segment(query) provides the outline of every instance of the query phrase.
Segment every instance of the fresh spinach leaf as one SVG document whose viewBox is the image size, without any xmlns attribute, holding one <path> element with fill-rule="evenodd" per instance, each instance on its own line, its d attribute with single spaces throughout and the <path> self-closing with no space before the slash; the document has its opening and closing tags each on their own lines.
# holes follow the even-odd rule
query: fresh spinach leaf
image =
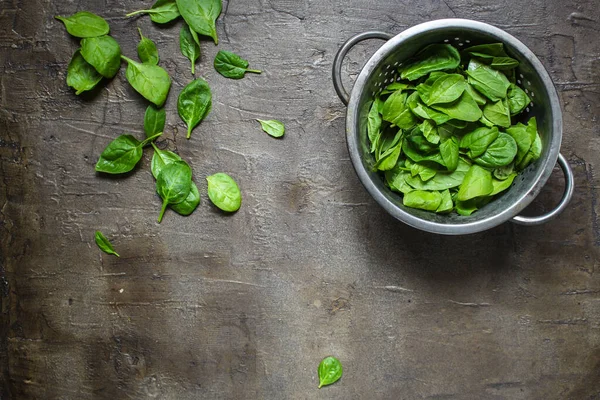
<svg viewBox="0 0 600 400">
<path fill-rule="evenodd" d="M 424 136 L 419 129 L 419 130 L 407 136 L 407 140 L 409 140 L 413 148 L 422 154 L 426 154 L 439 151 L 439 144 L 434 144 L 427 140 Z"/>
<path fill-rule="evenodd" d="M 450 191 L 447 189 L 441 192 L 440 191 L 441 197 L 441 201 L 439 207 L 435 210 L 437 214 L 438 213 L 447 213 L 452 211 L 454 207 L 454 206 L 452 198 Z"/>
<path fill-rule="evenodd" d="M 209 198 L 214 205 L 225 212 L 235 212 L 240 208 L 242 199 L 241 192 L 236 182 L 228 175 L 224 173 L 217 173 L 207 177 L 208 189 L 208 194 Z"/>
<path fill-rule="evenodd" d="M 195 73 L 195 64 L 200 56 L 200 47 L 192 35 L 192 32 L 187 24 L 183 24 L 180 31 L 179 41 L 180 49 L 183 55 L 189 59 L 191 63 L 191 72 L 193 76 Z"/>
<path fill-rule="evenodd" d="M 151 162 L 151 172 L 155 179 L 157 179 L 160 172 L 163 167 L 168 164 L 177 161 L 182 161 L 181 157 L 172 151 L 159 149 L 153 142 L 152 144 L 154 149 L 154 153 Z"/>
<path fill-rule="evenodd" d="M 81 55 L 78 49 L 73 56 L 67 68 L 67 76 L 66 80 L 68 85 L 76 90 L 76 95 L 78 95 L 85 91 L 91 90 L 101 81 L 102 77 L 93 66 L 88 63 Z"/>
<path fill-rule="evenodd" d="M 159 108 L 152 104 L 147 107 L 144 118 L 144 130 L 147 138 L 151 137 L 159 133 L 162 133 L 164 130 L 166 119 L 166 112 L 164 108 L 165 107 Z"/>
<path fill-rule="evenodd" d="M 419 97 L 421 101 L 422 101 L 426 104 L 430 102 L 431 88 L 431 86 L 426 84 L 427 83 L 422 83 L 416 86 L 416 88 Z"/>
<path fill-rule="evenodd" d="M 379 159 L 375 166 L 378 170 L 383 171 L 389 170 L 393 168 L 396 164 L 400 155 L 402 148 L 402 143 L 401 141 L 395 145 L 388 154 Z"/>
<path fill-rule="evenodd" d="M 507 98 L 511 116 L 517 115 L 524 110 L 531 101 L 529 97 L 521 88 L 516 85 L 511 83 L 508 89 Z"/>
<path fill-rule="evenodd" d="M 516 173 L 512 173 L 505 178 L 507 179 L 500 180 L 496 179 L 492 179 L 493 190 L 492 191 L 489 195 L 489 196 L 493 196 L 499 193 L 508 189 L 511 185 L 517 175 Z"/>
<path fill-rule="evenodd" d="M 503 43 L 492 43 L 490 44 L 483 44 L 479 45 L 471 46 L 463 50 L 464 53 L 477 54 L 481 56 L 498 57 L 505 57 L 509 56 L 505 52 Z"/>
<path fill-rule="evenodd" d="M 67 17 L 59 16 L 54 17 L 64 23 L 67 32 L 73 36 L 81 38 L 87 38 L 103 36 L 109 34 L 109 25 L 104 19 L 93 13 L 82 11 Z"/>
<path fill-rule="evenodd" d="M 473 200 L 464 201 L 456 200 L 455 207 L 457 213 L 462 216 L 469 216 L 474 212 L 478 210 L 477 203 L 477 199 L 471 199 Z"/>
<path fill-rule="evenodd" d="M 413 92 L 407 99 L 407 103 L 411 111 L 414 115 L 423 119 L 430 119 L 434 121 L 436 125 L 441 125 L 450 120 L 450 117 L 427 106 L 421 101 L 420 97 L 418 92 Z"/>
<path fill-rule="evenodd" d="M 499 180 L 504 180 L 511 176 L 515 170 L 515 163 L 511 163 L 505 166 L 496 168 L 493 171 L 493 177 Z"/>
<path fill-rule="evenodd" d="M 483 116 L 489 121 L 495 125 L 507 128 L 511 126 L 510 112 L 505 98 L 501 100 L 493 103 L 489 103 L 484 106 L 483 112 Z"/>
<path fill-rule="evenodd" d="M 450 45 L 446 44 L 433 44 L 426 47 L 414 56 L 414 61 L 401 70 L 401 78 L 413 81 L 435 71 L 450 70 L 457 68 L 460 62 L 460 55 L 457 49 Z"/>
<path fill-rule="evenodd" d="M 319 382 L 319 388 L 328 385 L 332 384 L 339 380 L 342 377 L 343 371 L 342 365 L 340 361 L 334 357 L 330 356 L 323 359 L 320 363 L 318 368 Z"/>
<path fill-rule="evenodd" d="M 187 124 L 187 138 L 190 138 L 192 130 L 207 116 L 211 109 L 212 103 L 212 97 L 210 88 L 206 82 L 202 78 L 197 78 L 188 84 L 182 91 L 178 97 L 178 112 L 180 117 Z"/>
<path fill-rule="evenodd" d="M 140 41 L 138 44 L 137 49 L 138 55 L 142 63 L 157 65 L 159 61 L 158 51 L 155 44 L 152 40 L 148 38 L 143 36 L 141 29 L 138 26 L 138 30 L 140 37 Z"/>
<path fill-rule="evenodd" d="M 489 146 L 482 155 L 473 159 L 476 164 L 489 168 L 495 168 L 505 166 L 511 163 L 514 159 L 517 153 L 517 145 L 514 139 L 506 133 L 500 132 L 497 138 Z"/>
<path fill-rule="evenodd" d="M 445 114 L 454 119 L 471 122 L 481 119 L 482 113 L 479 107 L 473 98 L 464 90 L 460 98 L 450 103 L 432 105 L 432 108 Z"/>
<path fill-rule="evenodd" d="M 156 185 L 157 192 L 163 200 L 161 210 L 157 222 L 161 222 L 167 206 L 183 202 L 188 196 L 191 190 L 192 180 L 192 171 L 188 164 L 183 161 L 175 161 L 165 165 L 161 168 L 157 178 Z"/>
<path fill-rule="evenodd" d="M 439 147 L 441 156 L 444 163 L 448 170 L 449 171 L 453 171 L 457 168 L 458 164 L 459 156 L 459 147 L 458 140 L 455 136 L 445 140 L 441 143 Z"/>
<path fill-rule="evenodd" d="M 385 89 L 381 91 L 380 95 L 383 95 L 390 94 L 396 91 L 401 90 L 399 91 L 410 89 L 414 89 L 416 88 L 412 85 L 404 83 L 396 82 L 394 82 L 385 87 Z"/>
<path fill-rule="evenodd" d="M 277 138 L 283 137 L 285 132 L 285 128 L 284 124 L 277 120 L 264 120 L 256 119 L 260 123 L 263 130 L 265 132 L 271 136 Z"/>
<path fill-rule="evenodd" d="M 145 98 L 159 107 L 163 105 L 168 94 L 171 84 L 171 80 L 168 74 L 164 69 L 157 65 L 139 63 L 124 56 L 120 56 L 129 64 L 126 71 L 126 78 L 132 87 Z"/>
<path fill-rule="evenodd" d="M 184 216 L 189 215 L 195 210 L 200 203 L 200 196 L 196 183 L 192 182 L 190 187 L 190 191 L 188 195 L 182 202 L 170 205 L 171 209 Z"/>
<path fill-rule="evenodd" d="M 381 133 L 382 118 L 380 112 L 383 106 L 383 102 L 378 95 L 373 102 L 370 108 L 367 119 L 367 132 L 369 140 L 371 153 L 375 152 L 377 145 L 379 137 Z"/>
<path fill-rule="evenodd" d="M 467 84 L 463 76 L 459 74 L 445 74 L 436 80 L 431 87 L 428 100 L 426 103 L 429 107 L 434 104 L 453 102 L 459 98 L 465 90 Z"/>
<path fill-rule="evenodd" d="M 481 127 L 463 136 L 460 142 L 460 148 L 467 149 L 469 150 L 468 155 L 471 158 L 477 157 L 484 153 L 490 144 L 495 141 L 499 134 L 498 128 L 496 127 L 491 128 Z"/>
<path fill-rule="evenodd" d="M 515 141 L 517 145 L 517 153 L 515 159 L 515 163 L 518 165 L 523 159 L 531 147 L 534 139 L 535 141 L 535 136 L 531 136 L 527 129 L 527 126 L 520 123 L 512 126 L 506 130 L 506 133 L 510 135 Z"/>
<path fill-rule="evenodd" d="M 472 165 L 466 174 L 457 194 L 457 199 L 461 201 L 466 201 L 474 198 L 488 195 L 493 191 L 492 176 L 490 171 L 477 165 Z"/>
<path fill-rule="evenodd" d="M 419 125 L 420 129 L 427 141 L 433 144 L 437 144 L 440 142 L 440 138 L 437 129 L 436 125 L 430 120 L 426 119 Z"/>
<path fill-rule="evenodd" d="M 407 104 L 407 94 L 400 91 L 392 93 L 384 103 L 382 109 L 382 116 L 383 120 L 390 122 L 398 127 L 402 129 L 409 129 L 415 125 L 417 121 Z"/>
<path fill-rule="evenodd" d="M 115 76 L 120 67 L 120 60 L 121 52 L 119 44 L 112 37 L 104 35 L 106 36 L 92 37 L 81 39 L 81 50 L 80 50 L 82 57 L 100 73 L 103 77 L 111 78 Z"/>
<path fill-rule="evenodd" d="M 429 166 L 424 163 L 414 163 L 409 159 L 405 159 L 405 167 L 410 169 L 410 173 L 412 177 L 419 176 L 423 182 L 425 182 L 431 179 L 436 175 L 438 171 L 436 169 Z"/>
<path fill-rule="evenodd" d="M 110 255 L 115 255 L 116 257 L 120 257 L 118 253 L 115 251 L 113 246 L 109 240 L 99 231 L 95 231 L 95 241 L 98 247 L 104 252 Z"/>
<path fill-rule="evenodd" d="M 540 135 L 539 135 L 536 130 L 535 134 L 535 138 L 529 150 L 521 162 L 517 164 L 517 169 L 520 171 L 526 168 L 530 164 L 540 158 L 542 150 L 542 144 Z M 532 122 L 533 118 L 528 122 L 528 129 L 531 122 Z"/>
<path fill-rule="evenodd" d="M 217 54 L 214 60 L 214 67 L 223 77 L 234 79 L 240 79 L 244 77 L 246 72 L 261 74 L 263 71 L 252 69 L 248 69 L 249 64 L 247 60 L 243 59 L 235 53 L 223 50 L 220 50 Z"/>
<path fill-rule="evenodd" d="M 143 153 L 143 147 L 162 134 L 160 133 L 148 138 L 141 142 L 131 135 L 121 135 L 111 142 L 102 152 L 99 159 L 96 164 L 95 171 L 113 174 L 118 174 L 131 171 L 140 160 Z"/>
<path fill-rule="evenodd" d="M 403 170 L 399 165 L 399 162 L 392 170 L 385 171 L 385 175 L 386 181 L 391 190 L 402 193 L 407 193 L 414 190 L 406 181 L 406 177 L 411 175 L 410 173 Z"/>
<path fill-rule="evenodd" d="M 508 87 L 510 86 L 510 83 L 504 74 L 476 61 L 472 59 L 469 64 L 467 72 L 468 76 L 468 82 L 478 91 L 493 102 L 496 102 L 506 97 Z"/>
<path fill-rule="evenodd" d="M 480 94 L 479 93 L 479 92 L 475 90 L 471 84 L 467 83 L 466 85 L 466 89 L 465 89 L 471 96 L 479 106 L 485 105 L 487 101 L 485 97 Z"/>
<path fill-rule="evenodd" d="M 150 9 L 134 11 L 125 16 L 128 17 L 138 14 L 145 13 L 149 15 L 152 21 L 156 23 L 163 24 L 167 23 L 175 19 L 180 16 L 180 14 L 175 0 L 157 0 L 154 4 Z"/>
<path fill-rule="evenodd" d="M 222 10 L 222 0 L 176 0 L 177 6 L 182 16 L 191 29 L 200 34 L 211 37 L 214 41 L 218 45 L 218 38 L 215 23 Z"/>
<path fill-rule="evenodd" d="M 403 202 L 404 206 L 430 211 L 436 211 L 439 207 L 442 201 L 442 197 L 440 193 L 436 191 L 429 191 L 415 190 L 408 193 L 404 194 L 403 198 Z"/>
<path fill-rule="evenodd" d="M 434 177 L 424 182 L 421 178 L 409 176 L 404 179 L 412 188 L 420 190 L 443 190 L 458 187 L 463 181 L 466 174 L 470 167 L 470 164 L 461 158 L 459 158 L 457 169 L 451 172 L 438 171 Z"/>
<path fill-rule="evenodd" d="M 445 164 L 443 160 L 439 151 L 424 155 L 419 152 L 413 145 L 411 140 L 404 140 L 402 146 L 402 150 L 406 156 L 415 162 L 429 161 L 434 162 L 440 165 L 445 167 Z"/>
</svg>

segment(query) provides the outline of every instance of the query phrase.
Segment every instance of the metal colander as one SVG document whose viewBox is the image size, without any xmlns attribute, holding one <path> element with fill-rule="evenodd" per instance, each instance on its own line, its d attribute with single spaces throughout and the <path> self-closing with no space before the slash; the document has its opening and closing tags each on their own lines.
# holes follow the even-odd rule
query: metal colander
<svg viewBox="0 0 600 400">
<path fill-rule="evenodd" d="M 553 218 L 565 209 L 573 194 L 573 174 L 565 158 L 559 154 L 562 135 L 562 115 L 559 100 L 554 86 L 547 72 L 537 58 L 525 45 L 505 31 L 485 23 L 461 19 L 443 19 L 417 25 L 395 36 L 380 32 L 366 32 L 349 39 L 339 50 L 333 63 L 333 82 L 340 99 L 347 105 L 346 130 L 348 149 L 352 163 L 361 182 L 378 203 L 394 217 L 416 228 L 435 233 L 455 235 L 473 233 L 489 229 L 509 220 L 526 225 L 538 225 Z M 417 52 L 427 45 L 435 43 L 449 43 L 460 49 L 469 46 L 502 41 L 508 54 L 520 62 L 517 72 L 517 84 L 528 94 L 532 101 L 519 118 L 525 125 L 529 118 L 536 117 L 543 146 L 542 156 L 515 179 L 511 188 L 502 195 L 470 216 L 460 216 L 455 213 L 443 215 L 406 207 L 402 203 L 402 196 L 386 187 L 380 174 L 372 168 L 375 161 L 369 150 L 366 124 L 370 105 L 376 95 L 386 86 L 399 79 L 398 69 Z M 565 175 L 565 192 L 558 206 L 547 214 L 537 217 L 517 216 L 537 195 L 551 174 L 557 160 Z M 373 38 L 388 40 L 367 62 L 358 77 L 349 96 L 342 84 L 341 73 L 342 61 L 349 50 L 360 41 Z"/>
</svg>

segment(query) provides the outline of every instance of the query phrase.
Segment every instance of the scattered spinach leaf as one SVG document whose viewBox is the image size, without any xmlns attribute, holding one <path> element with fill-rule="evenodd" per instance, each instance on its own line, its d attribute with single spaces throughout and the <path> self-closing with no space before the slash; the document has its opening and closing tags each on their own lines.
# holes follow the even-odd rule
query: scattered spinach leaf
<svg viewBox="0 0 600 400">
<path fill-rule="evenodd" d="M 181 157 L 172 151 L 159 149 L 153 142 L 152 144 L 154 149 L 154 153 L 151 162 L 151 172 L 155 179 L 157 179 L 160 172 L 163 167 L 168 164 L 177 161 L 182 161 Z"/>
<path fill-rule="evenodd" d="M 81 55 L 78 49 L 74 54 L 67 68 L 67 76 L 66 80 L 68 85 L 76 90 L 76 95 L 78 95 L 85 91 L 91 90 L 101 81 L 102 77 L 93 66 L 88 63 Z"/>
<path fill-rule="evenodd" d="M 126 71 L 126 78 L 132 87 L 145 98 L 159 107 L 163 105 L 168 94 L 171 84 L 171 80 L 168 74 L 164 69 L 157 65 L 139 63 L 124 56 L 120 56 L 129 64 Z"/>
<path fill-rule="evenodd" d="M 99 231 L 95 231 L 95 241 L 98 247 L 104 252 L 110 255 L 115 255 L 116 257 L 120 257 L 120 255 L 115 251 L 113 246 L 109 240 Z"/>
<path fill-rule="evenodd" d="M 263 71 L 252 69 L 248 69 L 249 64 L 247 60 L 243 59 L 235 53 L 227 51 L 220 50 L 217 54 L 214 60 L 214 66 L 217 72 L 219 72 L 223 77 L 234 79 L 240 79 L 244 77 L 246 72 L 261 74 Z"/>
<path fill-rule="evenodd" d="M 271 136 L 277 138 L 282 138 L 285 132 L 285 128 L 284 124 L 277 120 L 264 120 L 256 119 L 260 123 L 263 130 L 265 132 Z"/>
<path fill-rule="evenodd" d="M 202 78 L 197 78 L 188 84 L 182 91 L 178 97 L 178 112 L 180 117 L 187 124 L 187 138 L 190 138 L 192 130 L 196 126 L 207 116 L 211 109 L 212 103 L 212 97 L 210 88 L 206 82 Z"/>
<path fill-rule="evenodd" d="M 190 191 L 188 195 L 182 202 L 170 205 L 171 209 L 184 216 L 189 215 L 195 210 L 200 203 L 200 196 L 196 183 L 192 182 L 190 187 Z"/>
<path fill-rule="evenodd" d="M 145 13 L 149 15 L 152 21 L 156 23 L 163 24 L 167 23 L 175 19 L 180 16 L 180 14 L 175 0 L 157 0 L 151 8 L 146 10 L 140 10 L 129 13 L 125 16 L 128 17 L 133 16 L 133 15 Z"/>
<path fill-rule="evenodd" d="M 120 67 L 120 60 L 121 52 L 119 44 L 111 37 L 106 35 L 104 36 L 84 38 L 81 41 L 81 50 L 80 50 L 82 57 L 100 73 L 103 77 L 111 78 L 115 76 Z"/>
<path fill-rule="evenodd" d="M 87 38 L 103 36 L 109 34 L 109 25 L 104 19 L 93 13 L 82 11 L 67 17 L 59 16 L 54 17 L 64 23 L 67 32 L 73 36 L 81 38 Z"/>
<path fill-rule="evenodd" d="M 320 363 L 318 368 L 319 382 L 319 388 L 324 386 L 333 384 L 341 378 L 343 373 L 343 368 L 341 362 L 335 357 L 330 356 L 323 359 Z"/>
<path fill-rule="evenodd" d="M 157 191 L 163 201 L 160 213 L 157 222 L 161 222 L 167 206 L 183 202 L 188 196 L 191 190 L 192 180 L 192 171 L 188 164 L 183 161 L 175 161 L 165 165 L 161 168 L 157 178 L 156 185 Z"/>
<path fill-rule="evenodd" d="M 206 178 L 208 185 L 208 196 L 213 204 L 220 209 L 226 212 L 235 212 L 241 207 L 242 196 L 239 188 L 236 182 L 228 175 L 224 173 L 217 173 Z"/>
<path fill-rule="evenodd" d="M 152 104 L 147 107 L 144 118 L 144 130 L 147 138 L 151 137 L 159 133 L 162 133 L 164 130 L 166 119 L 166 112 L 164 108 L 165 107 L 159 108 Z"/>
<path fill-rule="evenodd" d="M 159 61 L 158 51 L 155 44 L 152 40 L 148 38 L 143 36 L 141 29 L 138 26 L 138 30 L 140 37 L 140 41 L 138 44 L 137 49 L 138 55 L 142 63 L 157 65 Z"/>
<path fill-rule="evenodd" d="M 183 55 L 189 59 L 191 63 L 191 72 L 193 76 L 195 73 L 195 64 L 200 56 L 200 47 L 192 35 L 192 32 L 186 23 L 182 25 L 180 32 L 179 41 L 180 49 Z"/>
<path fill-rule="evenodd" d="M 222 0 L 177 0 L 176 2 L 180 13 L 190 28 L 199 34 L 211 37 L 214 41 L 218 45 L 218 38 L 215 23 L 222 10 Z"/>
<path fill-rule="evenodd" d="M 95 167 L 95 171 L 113 174 L 118 174 L 131 171 L 140 160 L 143 153 L 143 147 L 162 134 L 160 133 L 148 138 L 141 142 L 131 135 L 121 135 L 114 140 L 103 150 Z"/>
</svg>

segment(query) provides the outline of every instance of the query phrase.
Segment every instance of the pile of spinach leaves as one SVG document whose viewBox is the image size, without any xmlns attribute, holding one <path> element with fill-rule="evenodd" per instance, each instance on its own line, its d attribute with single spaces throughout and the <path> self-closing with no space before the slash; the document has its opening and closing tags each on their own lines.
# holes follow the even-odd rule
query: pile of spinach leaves
<svg viewBox="0 0 600 400">
<path fill-rule="evenodd" d="M 525 125 L 515 120 L 531 101 L 527 93 L 516 84 L 516 68 L 520 63 L 507 54 L 501 42 L 470 47 L 460 51 L 448 44 L 435 44 L 425 47 L 400 69 L 398 81 L 390 84 L 375 97 L 368 112 L 367 131 L 370 151 L 375 160 L 374 168 L 382 173 L 388 188 L 403 194 L 404 206 L 440 213 L 449 213 L 454 210 L 461 215 L 468 216 L 493 200 L 495 196 L 509 188 L 518 173 L 541 156 L 542 145 L 535 118 L 530 118 Z"/>
</svg>

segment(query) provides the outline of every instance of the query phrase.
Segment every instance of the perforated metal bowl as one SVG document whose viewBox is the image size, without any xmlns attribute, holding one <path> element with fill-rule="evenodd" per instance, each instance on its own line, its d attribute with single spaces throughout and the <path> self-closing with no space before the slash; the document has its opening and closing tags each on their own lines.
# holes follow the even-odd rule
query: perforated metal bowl
<svg viewBox="0 0 600 400">
<path fill-rule="evenodd" d="M 503 30 L 482 22 L 460 19 L 442 19 L 414 26 L 395 36 L 380 32 L 366 32 L 349 39 L 339 50 L 333 63 L 333 82 L 340 99 L 348 106 L 346 120 L 347 145 L 351 160 L 361 182 L 378 203 L 394 217 L 418 229 L 435 233 L 452 235 L 469 234 L 489 229 L 509 220 L 524 225 L 536 225 L 549 221 L 565 209 L 573 194 L 573 174 L 565 158 L 559 154 L 562 136 L 562 113 L 556 90 L 546 70 L 534 54 L 521 42 Z M 402 203 L 402 197 L 385 186 L 383 179 L 373 168 L 374 160 L 369 150 L 366 125 L 369 108 L 373 98 L 386 86 L 398 79 L 398 68 L 424 46 L 435 43 L 449 43 L 460 49 L 468 46 L 502 41 L 507 53 L 520 62 L 517 72 L 518 83 L 528 94 L 532 101 L 520 117 L 524 123 L 532 117 L 536 117 L 543 146 L 542 156 L 518 176 L 508 191 L 470 216 L 461 216 L 456 214 L 442 215 L 406 207 Z M 547 214 L 537 217 L 517 216 L 536 197 L 551 174 L 557 160 L 565 175 L 565 192 L 558 206 Z M 373 38 L 388 40 L 367 62 L 360 73 L 349 96 L 342 84 L 341 73 L 342 61 L 349 50 L 360 41 Z"/>
</svg>

